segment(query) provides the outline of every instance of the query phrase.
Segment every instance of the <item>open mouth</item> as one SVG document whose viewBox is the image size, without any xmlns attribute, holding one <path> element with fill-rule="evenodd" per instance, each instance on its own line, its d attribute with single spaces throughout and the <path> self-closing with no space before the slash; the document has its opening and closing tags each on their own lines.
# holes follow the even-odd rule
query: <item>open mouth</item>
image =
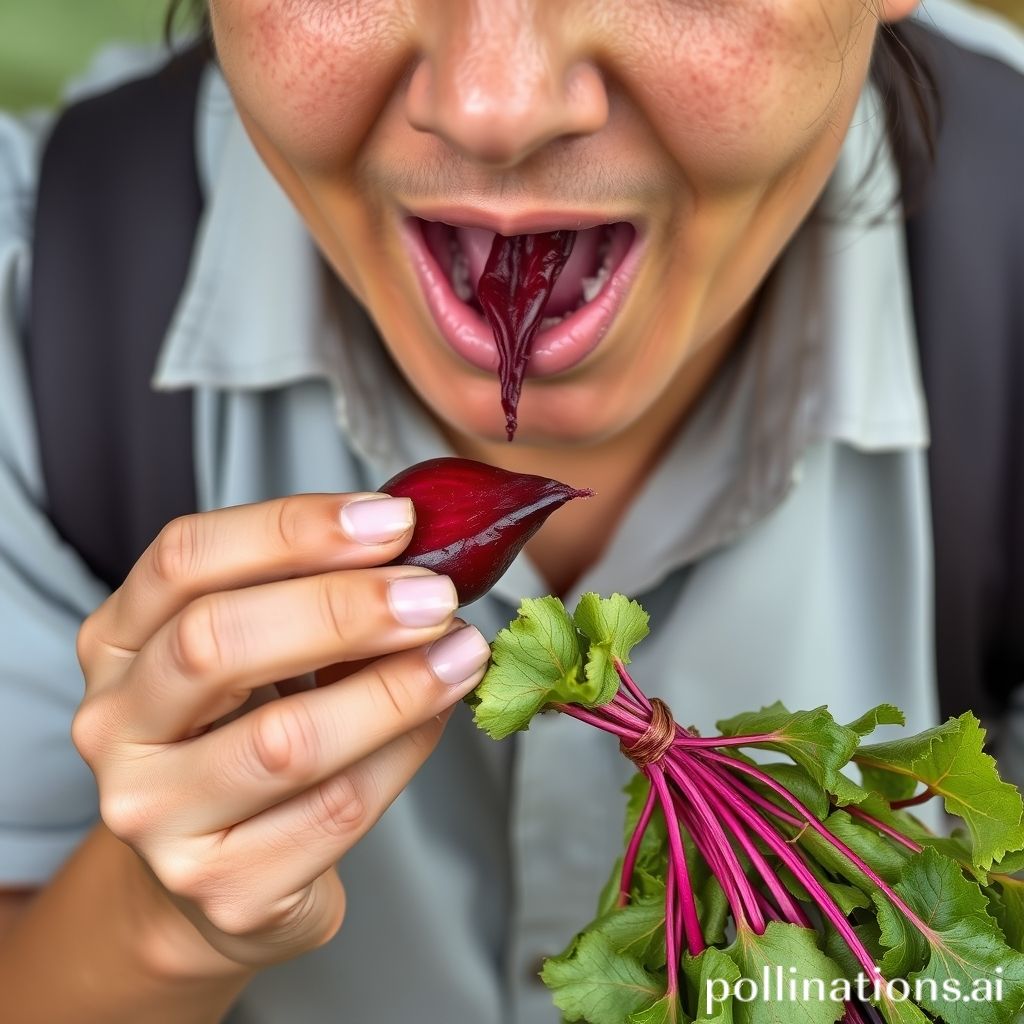
<svg viewBox="0 0 1024 1024">
<path fill-rule="evenodd" d="M 628 222 L 615 222 L 578 230 L 570 254 L 543 306 L 538 332 L 530 346 L 526 375 L 546 376 L 562 372 L 578 364 L 601 343 L 625 298 L 639 262 L 641 246 L 637 230 Z M 483 228 L 463 226 L 411 216 L 403 222 L 403 236 L 429 308 L 443 337 L 458 354 L 480 369 L 497 373 L 499 365 L 498 348 L 477 294 L 477 286 L 492 250 L 497 233 Z"/>
<path fill-rule="evenodd" d="M 625 255 L 632 232 L 630 224 L 618 223 L 591 228 L 577 233 L 571 254 L 546 303 L 540 325 L 541 330 L 563 323 L 569 316 L 597 297 Z M 476 286 L 482 275 L 495 238 L 495 232 L 480 228 L 451 226 L 445 223 L 422 221 L 424 242 L 448 279 L 456 296 L 479 314 L 484 315 L 477 296 Z"/>
</svg>

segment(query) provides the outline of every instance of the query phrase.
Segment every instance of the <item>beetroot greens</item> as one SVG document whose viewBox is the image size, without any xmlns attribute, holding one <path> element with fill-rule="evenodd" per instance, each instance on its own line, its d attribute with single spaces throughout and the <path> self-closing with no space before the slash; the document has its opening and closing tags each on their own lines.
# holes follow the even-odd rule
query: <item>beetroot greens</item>
<svg viewBox="0 0 1024 1024">
<path fill-rule="evenodd" d="M 631 649 L 647 635 L 647 614 L 621 594 L 605 599 L 587 593 L 571 615 L 555 597 L 523 600 L 518 618 L 497 636 L 489 671 L 469 701 L 479 726 L 497 740 L 527 727 L 534 714 L 548 707 L 612 735 L 638 771 L 627 788 L 625 850 L 599 900 L 597 917 L 541 973 L 566 1021 L 600 1024 L 657 1024 L 698 1021 L 720 1024 L 879 1024 L 917 1024 L 938 1019 L 953 1024 L 1000 1024 L 1016 1020 L 1024 1005 L 1024 883 L 1011 876 L 1024 867 L 1024 806 L 1016 789 L 999 779 L 978 721 L 969 713 L 913 737 L 882 743 L 863 742 L 878 726 L 904 724 L 898 708 L 884 704 L 843 726 L 824 708 L 792 712 L 779 703 L 717 723 L 721 735 L 705 737 L 676 724 L 664 702 L 647 696 L 627 670 Z M 933 834 L 906 809 L 934 796 L 965 825 L 948 837 Z M 776 983 L 780 990 L 770 999 L 736 999 L 736 982 Z M 860 784 L 845 773 L 851 765 L 860 770 Z"/>
</svg>

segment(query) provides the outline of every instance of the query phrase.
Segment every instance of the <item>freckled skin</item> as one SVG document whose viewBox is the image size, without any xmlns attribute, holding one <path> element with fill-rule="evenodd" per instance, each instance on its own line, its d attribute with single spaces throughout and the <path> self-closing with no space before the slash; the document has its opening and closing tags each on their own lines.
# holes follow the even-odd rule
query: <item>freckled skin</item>
<svg viewBox="0 0 1024 1024">
<path fill-rule="evenodd" d="M 832 170 L 867 70 L 879 18 L 895 20 L 911 13 L 914 0 L 426 0 L 210 0 L 215 39 L 223 67 L 253 142 L 305 219 L 325 255 L 373 316 L 399 368 L 435 416 L 477 456 L 556 477 L 553 450 L 604 455 L 603 465 L 654 450 L 678 419 L 680 403 L 733 338 L 761 281 L 814 202 Z M 439 337 L 397 236 L 402 206 L 444 200 L 512 210 L 580 206 L 643 224 L 651 239 L 646 261 L 608 337 L 582 364 L 554 378 L 529 380 L 523 395 L 515 454 L 505 451 L 497 379 L 466 364 Z"/>
</svg>

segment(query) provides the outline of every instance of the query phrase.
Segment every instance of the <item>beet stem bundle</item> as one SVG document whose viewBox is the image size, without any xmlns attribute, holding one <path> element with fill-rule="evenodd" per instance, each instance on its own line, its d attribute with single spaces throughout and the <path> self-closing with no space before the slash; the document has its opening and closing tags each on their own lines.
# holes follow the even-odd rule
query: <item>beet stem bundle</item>
<svg viewBox="0 0 1024 1024">
<path fill-rule="evenodd" d="M 705 948 L 688 881 L 685 857 L 678 825 L 680 820 L 720 880 L 736 923 L 762 934 L 767 924 L 762 907 L 775 919 L 807 927 L 810 921 L 792 901 L 752 840 L 754 836 L 767 845 L 813 896 L 825 917 L 832 923 L 867 974 L 875 974 L 876 964 L 835 902 L 814 877 L 803 857 L 767 818 L 748 805 L 768 804 L 726 771 L 714 769 L 715 763 L 745 772 L 790 802 L 806 822 L 865 873 L 903 914 L 924 933 L 930 929 L 876 873 L 816 819 L 808 809 L 766 774 L 751 766 L 740 766 L 705 752 L 716 746 L 748 746 L 764 741 L 765 736 L 735 737 L 720 740 L 691 737 L 674 725 L 676 734 L 662 760 L 638 766 L 652 784 L 650 797 L 628 847 L 620 887 L 620 906 L 629 902 L 635 856 L 653 816 L 655 793 L 669 829 L 670 855 L 666 905 L 669 995 L 677 995 L 676 950 L 685 949 L 698 956 Z M 650 713 L 620 692 L 609 704 L 588 713 L 570 705 L 555 705 L 559 711 L 619 737 L 625 750 L 632 751 L 649 732 Z M 769 889 L 775 905 L 755 893 L 725 831 L 740 844 Z M 623 664 L 615 662 L 616 671 L 631 693 L 640 693 Z"/>
<path fill-rule="evenodd" d="M 535 714 L 549 707 L 613 735 L 638 771 L 629 784 L 624 854 L 599 899 L 598 915 L 541 973 L 566 1021 L 598 1024 L 809 1024 L 929 1024 L 1012 1024 L 1024 1008 L 1024 878 L 1024 803 L 1015 787 L 1000 780 L 978 719 L 968 713 L 910 737 L 863 743 L 879 727 L 905 724 L 899 709 L 883 703 L 843 726 L 823 707 L 793 713 L 779 702 L 717 723 L 720 736 L 704 737 L 676 725 L 665 702 L 646 696 L 627 670 L 631 650 L 649 633 L 647 612 L 622 595 L 584 594 L 572 614 L 554 597 L 522 600 L 518 617 L 494 639 L 490 669 L 468 699 L 478 726 L 496 740 L 528 727 Z M 486 593 L 547 516 L 568 501 L 590 494 L 546 478 L 517 474 L 461 459 L 437 459 L 396 475 L 382 490 L 414 500 L 418 523 L 401 561 L 450 574 L 464 604 Z M 935 797 L 964 824 L 951 836 L 935 836 L 907 810 Z M 772 968 L 792 993 L 760 1002 L 740 995 L 742 983 L 757 984 Z M 783 755 L 784 761 L 752 760 L 743 748 Z M 850 765 L 860 770 L 860 785 L 842 771 Z"/>
<path fill-rule="evenodd" d="M 883 704 L 843 727 L 823 708 L 794 713 L 777 704 L 718 723 L 723 735 L 708 737 L 677 725 L 664 702 L 646 695 L 627 669 L 630 649 L 647 634 L 647 613 L 625 597 L 587 594 L 571 616 L 556 598 L 524 599 L 518 618 L 494 640 L 492 667 L 469 700 L 479 726 L 497 739 L 527 727 L 533 715 L 547 707 L 614 736 L 645 784 L 631 785 L 624 853 L 599 903 L 598 917 L 541 972 L 566 1020 L 600 1024 L 686 1024 L 693 1019 L 751 1024 L 786 1020 L 728 992 L 729 1015 L 695 1010 L 701 991 L 753 980 L 760 966 L 790 972 L 806 985 L 829 982 L 838 994 L 801 1004 L 800 1020 L 821 1024 L 922 1024 L 935 1019 L 955 1024 L 1010 1024 L 1024 1005 L 1024 884 L 1011 876 L 1024 868 L 1024 804 L 1015 788 L 999 779 L 976 719 L 968 714 L 908 739 L 863 745 L 861 740 L 881 725 L 903 724 L 899 710 Z M 904 810 L 940 795 L 948 811 L 963 818 L 971 835 L 935 836 Z M 790 761 L 754 762 L 742 748 L 781 752 Z M 911 1001 L 893 987 L 923 980 Z M 862 786 L 839 770 L 849 763 L 861 768 Z M 968 998 L 945 999 L 944 981 Z M 725 920 L 732 920 L 736 936 L 729 942 Z M 660 951 L 651 937 L 664 928 Z"/>
</svg>

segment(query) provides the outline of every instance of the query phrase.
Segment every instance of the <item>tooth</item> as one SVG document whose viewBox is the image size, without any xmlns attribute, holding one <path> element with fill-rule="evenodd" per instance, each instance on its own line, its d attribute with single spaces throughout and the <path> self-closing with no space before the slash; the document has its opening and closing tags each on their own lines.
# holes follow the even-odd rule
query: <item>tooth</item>
<svg viewBox="0 0 1024 1024">
<path fill-rule="evenodd" d="M 586 302 L 590 302 L 594 300 L 600 292 L 610 275 L 610 271 L 607 265 L 603 264 L 598 271 L 593 277 L 584 278 L 582 282 L 582 290 L 583 296 Z"/>
<path fill-rule="evenodd" d="M 474 297 L 475 293 L 470 283 L 470 271 L 466 256 L 460 246 L 453 240 L 453 256 L 451 274 L 451 279 L 454 293 L 462 302 L 469 303 Z"/>
<path fill-rule="evenodd" d="M 484 270 L 496 236 L 495 232 L 483 228 L 456 227 L 453 234 L 467 262 L 469 279 L 474 290 Z"/>
</svg>

